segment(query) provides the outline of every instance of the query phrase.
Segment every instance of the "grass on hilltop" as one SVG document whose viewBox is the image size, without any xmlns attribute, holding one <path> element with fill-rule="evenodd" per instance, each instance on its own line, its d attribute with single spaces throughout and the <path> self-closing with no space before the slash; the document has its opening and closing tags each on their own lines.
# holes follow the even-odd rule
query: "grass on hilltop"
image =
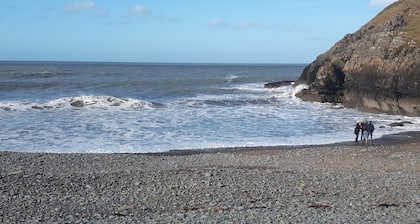
<svg viewBox="0 0 420 224">
<path fill-rule="evenodd" d="M 379 27 L 384 25 L 390 21 L 392 21 L 393 17 L 400 15 L 404 15 L 408 21 L 407 25 L 402 28 L 401 31 L 404 32 L 404 37 L 411 40 L 420 41 L 420 0 L 401 0 L 389 6 L 381 12 L 367 24 L 367 27 Z"/>
</svg>

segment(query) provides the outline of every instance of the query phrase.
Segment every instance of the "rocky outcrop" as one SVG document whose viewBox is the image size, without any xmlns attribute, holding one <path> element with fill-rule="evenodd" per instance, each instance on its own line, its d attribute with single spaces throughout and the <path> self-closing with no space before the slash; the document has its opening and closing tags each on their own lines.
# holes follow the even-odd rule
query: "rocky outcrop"
<svg viewBox="0 0 420 224">
<path fill-rule="evenodd" d="M 385 9 L 368 23 L 352 34 L 348 34 L 328 51 L 320 56 L 312 63 L 305 68 L 300 78 L 296 81 L 295 86 L 304 83 L 308 85 L 307 89 L 297 95 L 305 100 L 338 103 L 342 103 L 346 106 L 364 110 L 374 110 L 394 114 L 404 114 L 416 116 L 420 116 L 420 0 L 400 0 Z"/>
<path fill-rule="evenodd" d="M 279 81 L 277 82 L 273 82 L 264 84 L 264 88 L 276 88 L 286 86 L 288 86 L 293 85 L 291 84 L 295 82 L 293 81 Z"/>
</svg>

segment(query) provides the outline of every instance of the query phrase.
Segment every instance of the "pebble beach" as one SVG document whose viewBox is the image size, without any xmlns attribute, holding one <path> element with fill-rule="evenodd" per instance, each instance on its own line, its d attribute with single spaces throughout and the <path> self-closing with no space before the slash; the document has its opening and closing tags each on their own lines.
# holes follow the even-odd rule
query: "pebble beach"
<svg viewBox="0 0 420 224">
<path fill-rule="evenodd" d="M 69 154 L 0 152 L 0 223 L 7 223 L 420 223 L 420 135 L 417 131 L 377 139 L 369 145 L 351 142 L 329 145 L 293 147 L 267 147 L 180 151 L 155 154 Z"/>
</svg>

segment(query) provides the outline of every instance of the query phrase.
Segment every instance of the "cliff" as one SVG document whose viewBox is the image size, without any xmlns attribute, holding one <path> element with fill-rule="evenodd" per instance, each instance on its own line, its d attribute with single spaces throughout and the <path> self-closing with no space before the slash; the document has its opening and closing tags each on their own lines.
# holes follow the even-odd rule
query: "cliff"
<svg viewBox="0 0 420 224">
<path fill-rule="evenodd" d="M 305 100 L 338 103 L 342 103 L 347 107 L 352 107 L 361 110 L 373 110 L 393 114 L 403 114 L 415 116 L 420 116 L 420 0 L 400 0 L 386 8 L 369 22 L 354 33 L 346 36 L 325 53 L 317 57 L 315 61 L 306 67 L 295 85 L 304 83 L 308 85 L 308 89 L 301 92 L 298 96 Z"/>
</svg>

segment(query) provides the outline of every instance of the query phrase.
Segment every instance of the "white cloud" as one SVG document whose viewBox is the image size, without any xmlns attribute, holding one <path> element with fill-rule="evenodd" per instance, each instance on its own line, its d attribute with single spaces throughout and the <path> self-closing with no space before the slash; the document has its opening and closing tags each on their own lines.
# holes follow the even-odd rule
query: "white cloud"
<svg viewBox="0 0 420 224">
<path fill-rule="evenodd" d="M 252 28 L 256 26 L 256 22 L 252 21 L 247 21 L 249 22 L 238 23 L 240 24 L 235 25 L 235 28 L 239 29 L 243 29 Z"/>
<path fill-rule="evenodd" d="M 225 20 L 218 18 L 212 18 L 214 19 L 210 19 L 208 22 L 209 25 L 212 26 L 229 26 L 229 25 Z"/>
<path fill-rule="evenodd" d="M 151 13 L 151 10 L 141 5 L 136 5 L 131 8 L 131 12 L 137 15 L 142 15 Z"/>
<path fill-rule="evenodd" d="M 399 0 L 370 0 L 369 5 L 372 7 L 385 7 Z"/>
<path fill-rule="evenodd" d="M 229 22 L 219 18 L 213 18 L 208 21 L 208 25 L 214 27 L 225 27 L 233 29 L 246 29 L 256 27 L 256 25 L 257 25 L 255 21 L 251 21 L 234 24 L 229 23 Z"/>
<path fill-rule="evenodd" d="M 64 9 L 69 12 L 79 12 L 87 10 L 89 10 L 97 8 L 96 4 L 92 1 L 86 1 L 82 2 L 77 2 L 69 3 L 64 6 Z"/>
</svg>

